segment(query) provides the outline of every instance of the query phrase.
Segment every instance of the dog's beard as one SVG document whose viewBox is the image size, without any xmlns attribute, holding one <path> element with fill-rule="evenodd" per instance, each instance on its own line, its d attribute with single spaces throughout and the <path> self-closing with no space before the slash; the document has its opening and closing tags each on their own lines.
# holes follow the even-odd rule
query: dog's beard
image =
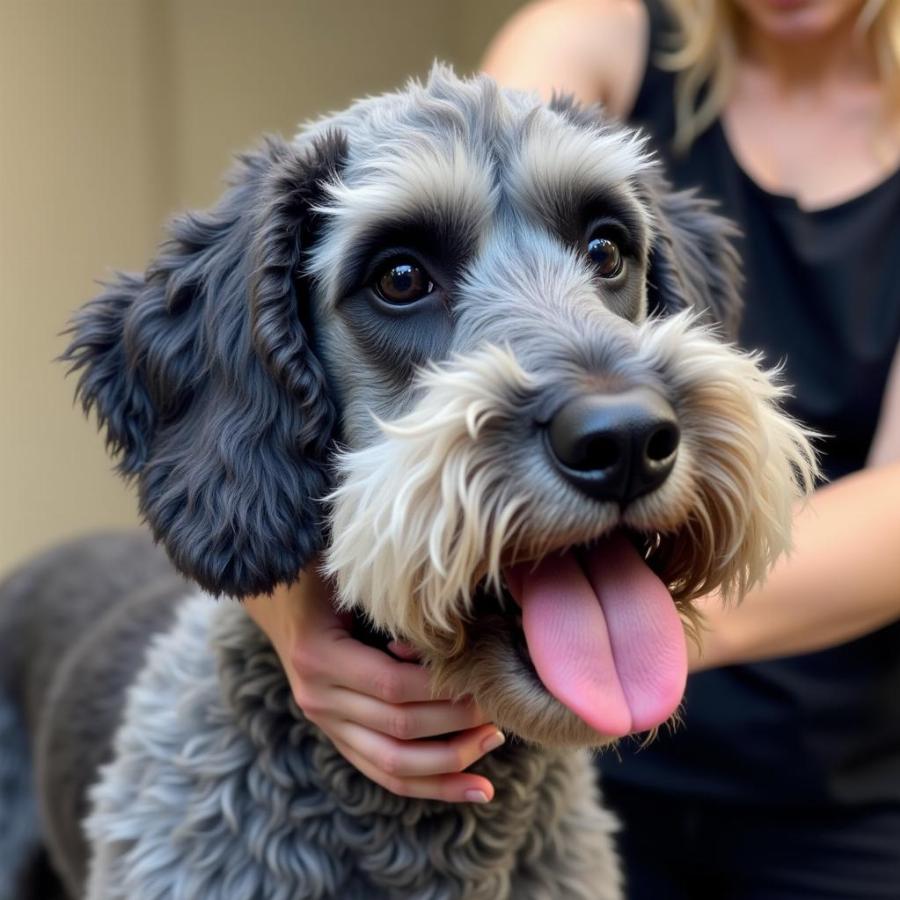
<svg viewBox="0 0 900 900">
<path fill-rule="evenodd" d="M 504 726 L 526 738 L 553 743 L 599 743 L 597 731 L 608 736 L 652 727 L 671 715 L 683 687 L 684 638 L 671 602 L 665 606 L 663 584 L 682 610 L 691 598 L 717 589 L 724 595 L 740 595 L 761 579 L 789 544 L 792 503 L 812 486 L 816 464 L 805 432 L 778 408 L 784 392 L 752 357 L 724 345 L 685 314 L 638 325 L 630 353 L 630 372 L 665 385 L 678 412 L 683 439 L 676 468 L 664 485 L 625 508 L 577 496 L 550 478 L 525 479 L 514 463 L 530 450 L 509 437 L 521 432 L 523 409 L 542 389 L 540 378 L 525 371 L 511 351 L 488 347 L 423 373 L 419 403 L 402 419 L 382 425 L 384 440 L 340 458 L 341 483 L 331 498 L 333 540 L 327 555 L 327 571 L 336 578 L 341 606 L 360 609 L 374 625 L 413 643 L 433 669 L 438 683 L 460 694 L 471 693 Z M 625 568 L 626 584 L 612 594 L 567 568 L 570 603 L 556 602 L 524 584 L 532 581 L 509 567 L 525 561 L 540 571 L 550 558 L 575 561 L 589 573 L 597 540 L 628 533 L 641 550 Z M 507 603 L 486 612 L 475 596 L 507 597 L 510 580 L 522 605 L 526 655 L 520 653 L 518 615 L 509 616 Z M 634 700 L 634 686 L 641 676 L 627 675 L 628 669 L 649 671 L 656 687 Z M 624 630 L 610 622 L 613 606 L 635 621 Z M 649 656 L 670 656 L 670 670 L 664 678 Z M 547 638 L 549 628 L 569 637 Z"/>
</svg>

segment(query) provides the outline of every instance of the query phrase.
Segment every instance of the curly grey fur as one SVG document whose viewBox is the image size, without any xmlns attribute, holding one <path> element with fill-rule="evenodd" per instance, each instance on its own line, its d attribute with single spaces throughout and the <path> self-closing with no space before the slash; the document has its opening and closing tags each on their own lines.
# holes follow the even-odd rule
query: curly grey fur
<svg viewBox="0 0 900 900">
<path fill-rule="evenodd" d="M 36 805 L 41 839 L 54 871 L 72 897 L 80 896 L 86 874 L 87 845 L 80 825 L 88 810 L 86 793 L 100 766 L 111 758 L 113 736 L 121 715 L 126 688 L 140 670 L 149 636 L 171 625 L 175 602 L 186 594 L 187 585 L 146 532 L 100 533 L 67 542 L 25 563 L 0 584 L 0 719 L 0 781 L 10 784 L 11 796 L 0 787 L 0 835 L 23 830 L 28 820 L 24 810 Z M 35 854 L 36 844 L 19 843 L 15 860 L 5 839 L 0 836 L 0 884 L 11 879 L 10 871 L 30 868 L 28 880 L 40 882 L 14 894 L 16 900 L 50 900 L 43 859 Z"/>
<path fill-rule="evenodd" d="M 269 900 L 380 900 L 490 900 L 542 898 L 609 900 L 618 896 L 618 878 L 609 840 L 613 820 L 599 809 L 589 757 L 581 751 L 542 751 L 514 743 L 485 760 L 480 769 L 498 786 L 493 804 L 460 806 L 404 799 L 388 793 L 351 767 L 297 708 L 273 650 L 239 605 L 218 605 L 202 594 L 186 602 L 173 629 L 155 642 L 145 667 L 130 692 L 115 746 L 115 761 L 105 768 L 93 793 L 94 811 L 86 825 L 95 850 L 87 895 L 90 900 L 240 900 L 260 897 Z"/>
</svg>

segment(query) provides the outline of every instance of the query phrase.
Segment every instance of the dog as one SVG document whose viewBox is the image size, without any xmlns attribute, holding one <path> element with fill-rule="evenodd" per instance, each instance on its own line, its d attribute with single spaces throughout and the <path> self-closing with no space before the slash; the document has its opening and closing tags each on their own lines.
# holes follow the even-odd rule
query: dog
<svg viewBox="0 0 900 900">
<path fill-rule="evenodd" d="M 74 317 L 68 351 L 84 409 L 95 413 L 122 474 L 137 483 L 141 513 L 164 553 L 143 536 L 90 537 L 58 549 L 11 575 L 0 592 L 2 787 L 8 812 L 0 857 L 21 876 L 43 842 L 69 896 L 94 900 L 366 898 L 572 898 L 615 900 L 621 882 L 588 751 L 658 727 L 675 716 L 684 689 L 692 599 L 712 591 L 739 597 L 789 548 L 792 506 L 814 483 L 817 465 L 807 432 L 781 409 L 786 390 L 758 359 L 731 344 L 740 314 L 740 279 L 731 226 L 693 193 L 673 193 L 641 134 L 562 97 L 546 104 L 480 76 L 462 80 L 439 64 L 426 81 L 361 101 L 243 157 L 221 202 L 210 212 L 175 219 L 169 240 L 143 275 L 121 275 Z M 451 805 L 390 794 L 351 767 L 297 707 L 273 649 L 239 604 L 228 599 L 268 593 L 320 559 L 341 609 L 353 612 L 374 642 L 396 636 L 412 644 L 442 690 L 473 697 L 511 740 L 476 765 L 498 788 L 492 804 Z"/>
</svg>

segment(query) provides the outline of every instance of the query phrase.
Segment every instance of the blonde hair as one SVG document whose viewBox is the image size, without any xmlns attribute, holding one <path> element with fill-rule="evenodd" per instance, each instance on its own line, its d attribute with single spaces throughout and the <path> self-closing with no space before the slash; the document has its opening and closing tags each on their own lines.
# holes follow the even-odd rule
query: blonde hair
<svg viewBox="0 0 900 900">
<path fill-rule="evenodd" d="M 676 31 L 672 36 L 672 49 L 660 53 L 657 61 L 662 68 L 677 72 L 675 95 L 676 128 L 673 142 L 676 153 L 685 153 L 697 137 L 711 125 L 721 111 L 733 86 L 736 68 L 739 32 L 739 15 L 732 0 L 664 0 L 675 21 Z M 879 74 L 884 90 L 883 126 L 895 125 L 900 111 L 900 0 L 866 0 L 855 24 L 855 30 L 860 39 L 871 41 Z"/>
</svg>

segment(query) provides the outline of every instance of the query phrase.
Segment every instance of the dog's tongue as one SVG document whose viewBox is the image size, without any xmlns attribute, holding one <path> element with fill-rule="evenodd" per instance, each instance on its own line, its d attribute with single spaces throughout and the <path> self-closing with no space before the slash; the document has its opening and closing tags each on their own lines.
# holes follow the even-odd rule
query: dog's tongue
<svg viewBox="0 0 900 900">
<path fill-rule="evenodd" d="M 681 701 L 686 682 L 687 660 L 684 630 L 669 591 L 624 536 L 615 534 L 591 548 L 586 559 L 586 572 L 571 552 L 546 558 L 534 568 L 531 564 L 516 565 L 506 573 L 510 589 L 522 609 L 524 631 L 529 652 L 537 672 L 548 691 L 600 734 L 613 737 L 653 728 L 668 719 Z"/>
</svg>

